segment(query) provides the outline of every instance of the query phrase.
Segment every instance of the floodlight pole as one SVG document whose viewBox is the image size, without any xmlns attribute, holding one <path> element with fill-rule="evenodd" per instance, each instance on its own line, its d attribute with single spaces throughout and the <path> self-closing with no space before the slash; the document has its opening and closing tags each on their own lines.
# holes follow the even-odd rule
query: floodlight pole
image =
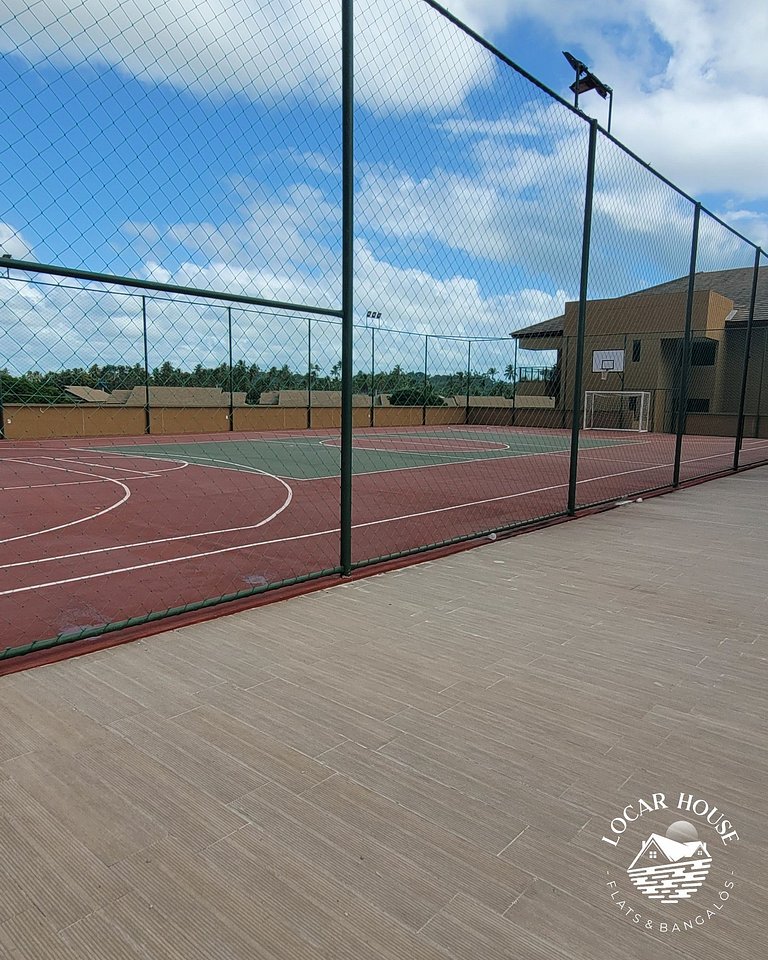
<svg viewBox="0 0 768 960">
<path fill-rule="evenodd" d="M 612 88 L 608 87 L 607 90 L 608 90 L 609 102 L 608 118 L 607 127 L 607 131 L 610 135 L 611 129 L 612 114 L 613 102 L 613 92 Z"/>
<path fill-rule="evenodd" d="M 576 67 L 575 70 L 576 78 L 574 86 L 574 107 L 577 111 L 579 107 L 579 92 L 578 83 L 584 71 L 580 67 Z"/>
<path fill-rule="evenodd" d="M 375 347 L 375 336 L 376 328 L 371 324 L 371 366 L 370 370 L 371 384 L 370 415 L 370 426 L 375 427 L 375 356 L 376 352 Z"/>
<path fill-rule="evenodd" d="M 370 405 L 369 418 L 371 427 L 375 426 L 375 338 L 376 326 L 381 324 L 381 312 L 368 310 L 366 314 L 366 318 L 371 332 L 371 355 L 370 378 Z"/>
</svg>

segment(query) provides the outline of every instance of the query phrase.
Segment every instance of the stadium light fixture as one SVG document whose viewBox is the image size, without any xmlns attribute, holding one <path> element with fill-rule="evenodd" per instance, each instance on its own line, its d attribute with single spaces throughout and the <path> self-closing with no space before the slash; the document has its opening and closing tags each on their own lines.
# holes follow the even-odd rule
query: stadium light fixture
<svg viewBox="0 0 768 960">
<path fill-rule="evenodd" d="M 563 50 L 563 55 L 576 74 L 576 80 L 569 86 L 574 95 L 574 107 L 578 110 L 579 95 L 593 89 L 602 99 L 608 99 L 609 106 L 607 130 L 610 134 L 612 117 L 613 91 L 611 87 L 604 83 L 581 61 L 568 52 Z"/>
</svg>

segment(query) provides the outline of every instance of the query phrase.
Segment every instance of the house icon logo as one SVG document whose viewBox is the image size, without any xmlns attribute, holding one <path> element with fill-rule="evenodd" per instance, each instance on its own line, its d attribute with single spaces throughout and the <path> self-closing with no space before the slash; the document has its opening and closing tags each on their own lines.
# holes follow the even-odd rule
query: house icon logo
<svg viewBox="0 0 768 960">
<path fill-rule="evenodd" d="M 605 890 L 618 915 L 638 929 L 661 936 L 684 934 L 717 920 L 731 900 L 736 883 L 733 847 L 740 839 L 734 824 L 714 802 L 689 792 L 670 793 L 659 791 L 627 802 L 605 826 L 600 840 L 605 869 Z"/>
<path fill-rule="evenodd" d="M 652 832 L 642 844 L 640 850 L 628 868 L 627 873 L 635 887 L 648 898 L 663 904 L 673 904 L 690 899 L 706 880 L 712 861 L 705 842 L 699 841 L 697 828 L 689 821 L 676 821 L 667 830 L 664 836 Z"/>
</svg>

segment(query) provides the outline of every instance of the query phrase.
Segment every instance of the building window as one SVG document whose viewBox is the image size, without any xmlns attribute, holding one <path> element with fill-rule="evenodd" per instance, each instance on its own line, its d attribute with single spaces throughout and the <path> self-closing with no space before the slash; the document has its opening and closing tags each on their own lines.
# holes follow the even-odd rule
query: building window
<svg viewBox="0 0 768 960">
<path fill-rule="evenodd" d="M 693 341 L 691 345 L 691 366 L 711 366 L 715 365 L 717 352 L 717 341 L 709 340 L 703 340 Z"/>
<path fill-rule="evenodd" d="M 653 850 L 649 852 L 649 859 L 656 859 L 657 855 L 657 851 Z"/>
<path fill-rule="evenodd" d="M 686 410 L 690 413 L 709 413 L 709 399 L 703 398 L 688 398 Z"/>
<path fill-rule="evenodd" d="M 632 362 L 639 362 L 641 355 L 641 340 L 634 340 L 632 347 Z"/>
</svg>

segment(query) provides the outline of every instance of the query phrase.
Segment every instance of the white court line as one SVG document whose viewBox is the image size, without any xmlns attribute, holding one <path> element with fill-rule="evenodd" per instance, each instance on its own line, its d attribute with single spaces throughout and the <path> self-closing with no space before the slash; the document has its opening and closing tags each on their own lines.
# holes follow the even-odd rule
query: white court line
<svg viewBox="0 0 768 960">
<path fill-rule="evenodd" d="M 107 469 L 115 471 L 120 470 L 140 476 L 147 475 L 147 470 L 139 470 L 122 466 L 119 467 L 108 464 L 94 463 L 78 459 L 63 457 L 50 458 L 58 462 L 69 463 L 85 466 L 90 466 L 99 469 Z M 177 467 L 169 468 L 163 471 L 155 471 L 154 475 L 159 476 L 161 472 L 170 472 L 170 470 L 179 469 L 178 465 Z M 49 458 L 39 458 L 43 460 Z"/>
<path fill-rule="evenodd" d="M 162 475 L 158 473 L 145 473 L 138 477 L 129 477 L 107 478 L 100 477 L 92 480 L 72 481 L 65 481 L 57 483 L 29 484 L 25 485 L 5 486 L 0 486 L 0 491 L 30 490 L 35 489 L 67 487 L 65 486 L 95 484 L 107 482 L 112 479 L 125 480 L 129 480 L 133 481 L 143 479 L 158 478 Z"/>
<path fill-rule="evenodd" d="M 451 462 L 468 462 L 464 460 L 456 460 L 457 456 L 461 457 L 462 451 L 458 450 L 446 452 L 423 450 L 407 450 L 367 446 L 358 446 L 353 444 L 353 452 L 357 454 L 369 452 L 382 452 L 392 455 L 453 458 Z M 492 453 L 497 454 L 510 449 L 509 445 L 500 445 L 496 448 L 482 451 L 467 451 L 467 453 Z M 334 438 L 332 443 L 324 441 L 319 444 L 327 449 L 340 449 L 340 442 Z M 505 457 L 498 457 L 495 459 L 502 459 Z"/>
<path fill-rule="evenodd" d="M 83 452 L 90 453 L 94 452 L 104 457 L 109 457 L 115 459 L 149 459 L 174 464 L 174 466 L 168 467 L 163 469 L 159 468 L 153 468 L 153 473 L 158 475 L 171 472 L 189 467 L 189 462 L 182 458 L 176 457 L 152 457 L 142 454 L 133 455 L 124 453 L 104 453 L 98 450 L 94 451 L 83 448 L 74 448 L 69 448 L 71 452 Z M 120 469 L 106 464 L 86 464 L 106 469 Z M 65 461 L 67 462 L 86 463 L 83 461 L 72 459 Z M 64 460 L 65 458 L 60 457 L 55 459 L 60 459 Z M 49 459 L 41 457 L 40 459 Z M 140 473 L 143 471 L 135 471 Z"/>
<path fill-rule="evenodd" d="M 48 582 L 0 591 L 0 597 L 28 591 L 105 577 L 118 574 L 238 551 L 263 546 L 308 539 L 338 533 L 340 528 L 335 528 L 270 540 L 253 542 L 179 557 L 156 561 Z M 418 518 L 429 515 L 523 497 L 568 487 L 568 482 L 557 484 L 507 495 L 443 507 L 400 516 L 369 521 L 353 525 L 353 530 Z M 612 478 L 674 466 L 667 463 L 639 469 L 629 470 L 597 477 L 578 480 L 577 484 L 593 483 Z M 724 454 L 719 454 L 682 461 L 688 463 L 721 458 Z M 121 549 L 121 547 L 105 549 Z"/>
<path fill-rule="evenodd" d="M 88 516 L 55 526 L 0 540 L 0 544 L 8 543 L 41 535 L 63 529 L 95 519 L 108 513 L 125 503 L 131 496 L 131 489 L 115 478 L 100 478 L 104 481 L 115 484 L 123 489 L 124 493 L 122 498 L 110 506 Z M 38 464 L 28 460 L 16 460 L 12 462 L 20 462 L 46 469 L 58 470 L 69 473 L 78 474 L 93 478 L 92 474 L 63 467 L 58 467 L 51 464 Z"/>
<path fill-rule="evenodd" d="M 136 470 L 132 468 L 124 467 L 120 467 L 99 463 L 93 463 L 78 459 L 63 457 L 39 457 L 39 459 L 47 460 L 49 459 L 64 463 L 69 463 L 79 465 L 90 466 L 97 469 L 124 470 L 138 475 L 134 479 L 150 476 L 158 477 L 163 474 L 182 469 L 189 466 L 189 462 L 183 461 L 178 462 L 175 466 L 162 469 L 154 469 L 151 473 L 146 470 Z M 109 480 L 109 477 L 103 477 L 104 480 Z"/>
<path fill-rule="evenodd" d="M 270 474 L 265 471 L 245 465 L 231 465 L 229 461 L 222 461 L 238 472 L 253 472 L 266 477 L 277 480 L 288 492 L 286 499 L 280 507 L 266 518 L 254 524 L 216 530 L 200 532 L 125 544 L 121 544 L 61 555 L 47 557 L 1 565 L 0 569 L 7 569 L 56 561 L 77 558 L 115 551 L 219 535 L 228 533 L 241 532 L 258 528 L 271 521 L 286 509 L 292 501 L 293 491 L 289 484 L 281 477 Z M 193 464 L 196 466 L 207 467 L 207 464 Z M 209 469 L 223 469 L 217 466 Z M 239 468 L 245 466 L 245 470 Z"/>
<path fill-rule="evenodd" d="M 41 457 L 38 459 L 52 459 L 58 462 L 71 463 L 83 466 L 90 466 L 99 469 L 104 469 L 115 470 L 122 469 L 130 473 L 141 475 L 146 474 L 147 470 L 138 470 L 126 467 L 119 467 L 108 464 L 94 463 L 83 460 L 65 457 Z"/>
<path fill-rule="evenodd" d="M 565 455 L 571 455 L 568 447 L 562 449 L 543 451 L 532 450 L 525 453 L 512 453 L 494 457 L 482 457 L 452 460 L 445 463 L 426 464 L 401 467 L 394 467 L 375 470 L 354 472 L 355 478 L 385 473 L 438 469 L 462 464 L 485 463 L 494 463 L 498 461 L 513 461 L 526 458 Z M 604 451 L 619 447 L 653 445 L 654 441 L 650 438 L 644 440 L 620 441 L 605 441 L 589 447 L 580 447 L 579 458 L 594 451 Z M 305 478 L 288 477 L 288 479 L 309 483 L 321 480 L 338 479 L 339 473 L 325 476 Z M 727 450 L 708 458 L 695 458 L 680 462 L 697 462 L 697 459 L 709 459 L 732 456 L 732 452 Z M 757 442 L 748 449 L 756 449 L 758 444 L 764 446 L 768 444 L 768 440 Z M 723 440 L 714 436 L 711 440 Z M 660 464 L 661 468 L 671 464 Z M 606 457 L 602 459 L 611 460 Z"/>
<path fill-rule="evenodd" d="M 91 480 L 75 481 L 66 481 L 59 483 L 31 484 L 7 486 L 0 486 L 0 492 L 7 491 L 53 488 L 75 485 L 83 485 L 108 482 L 113 479 L 124 480 L 154 479 L 159 478 L 164 474 L 189 467 L 189 461 L 180 461 L 177 465 L 163 469 L 157 468 L 152 472 L 142 471 L 132 471 L 128 468 L 124 468 L 138 476 L 113 478 L 107 477 L 95 477 Z M 54 459 L 58 461 L 93 466 L 97 468 L 116 470 L 120 468 L 102 464 L 90 464 L 83 461 L 64 458 L 51 458 L 42 456 L 38 459 Z M 116 459 L 120 458 L 119 455 L 109 455 Z M 34 464 L 35 466 L 44 467 L 46 464 Z M 165 462 L 174 462 L 169 459 Z M 28 462 L 26 461 L 13 461 L 17 462 Z"/>
<path fill-rule="evenodd" d="M 438 468 L 460 464 L 480 463 L 492 460 L 504 460 L 517 459 L 535 456 L 546 456 L 568 452 L 567 448 L 557 450 L 543 451 L 532 449 L 528 452 L 503 454 L 494 456 L 455 459 L 457 454 L 436 454 L 416 453 L 411 455 L 453 457 L 444 463 L 425 464 L 401 467 L 394 467 L 365 471 L 355 472 L 355 477 L 370 476 L 374 474 Z M 298 438 L 294 440 L 259 438 L 210 440 L 201 442 L 221 444 L 244 443 L 278 443 L 312 448 L 315 444 L 324 445 L 317 437 Z M 651 443 L 651 439 L 636 440 L 622 439 L 611 440 L 607 439 L 583 450 L 612 448 L 618 446 L 645 444 Z M 167 462 L 174 462 L 174 455 L 154 456 L 149 454 L 121 452 L 111 454 L 103 453 L 103 449 L 99 453 L 114 457 L 155 459 Z M 321 481 L 338 479 L 339 473 L 313 477 L 297 477 L 290 474 L 277 475 L 293 482 L 309 483 Z M 393 433 L 391 434 L 370 434 L 377 437 L 418 438 L 419 433 Z M 518 438 L 529 438 L 533 441 L 550 435 L 540 434 L 519 434 Z M 196 441 L 175 441 L 166 446 L 188 446 Z M 187 459 L 196 461 L 202 459 L 214 461 L 214 458 L 205 458 L 185 453 Z M 150 442 L 145 443 L 133 443 L 133 447 L 153 446 Z M 224 464 L 234 464 L 234 462 L 221 459 L 214 462 Z M 337 439 L 337 432 L 328 435 L 325 439 Z M 72 447 L 71 450 L 89 452 L 87 448 L 78 448 Z M 501 451 L 485 451 L 497 455 Z M 249 469 L 258 470 L 249 465 Z M 205 465 L 194 462 L 199 466 Z"/>
<path fill-rule="evenodd" d="M 358 442 L 385 440 L 408 441 L 421 443 L 440 442 L 447 444 L 461 443 L 479 445 L 491 443 L 497 443 L 501 449 L 509 449 L 509 444 L 499 440 L 484 438 L 442 436 L 431 433 L 394 433 L 388 434 L 363 432 L 358 429 L 353 438 Z M 322 445 L 328 446 L 334 443 L 341 443 L 340 436 L 335 436 L 325 437 L 318 442 Z"/>
<path fill-rule="evenodd" d="M 410 466 L 385 468 L 366 471 L 355 471 L 354 478 L 385 473 L 425 470 L 465 464 L 484 463 L 494 463 L 498 461 L 512 461 L 532 457 L 540 457 L 566 454 L 570 453 L 569 447 L 559 449 L 543 451 L 539 450 L 531 450 L 531 452 L 502 454 L 497 456 L 476 457 L 450 460 L 444 463 L 424 464 Z M 288 479 L 309 483 L 321 480 L 338 479 L 339 473 L 317 477 L 301 478 L 289 476 Z M 606 442 L 583 450 L 597 449 L 604 450 L 629 444 Z M 639 442 L 632 441 L 633 445 Z"/>
</svg>

